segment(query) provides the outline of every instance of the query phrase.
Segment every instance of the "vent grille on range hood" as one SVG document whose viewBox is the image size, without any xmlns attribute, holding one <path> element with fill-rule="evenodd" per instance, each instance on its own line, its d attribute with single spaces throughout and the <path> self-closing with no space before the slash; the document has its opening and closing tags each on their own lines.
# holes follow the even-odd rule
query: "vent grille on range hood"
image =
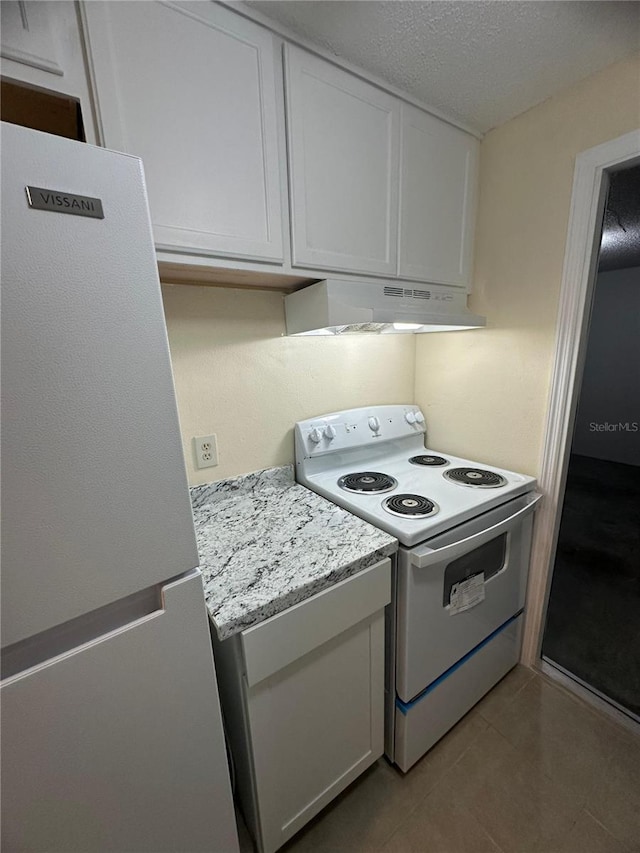
<svg viewBox="0 0 640 853">
<path fill-rule="evenodd" d="M 402 283 L 392 283 L 327 279 L 302 289 L 285 297 L 287 335 L 318 335 L 414 333 L 461 330 L 483 327 L 486 323 L 485 318 L 471 313 L 466 306 L 466 294 L 457 288 L 441 286 L 417 287 L 406 286 Z"/>
<path fill-rule="evenodd" d="M 384 286 L 383 290 L 384 296 L 392 296 L 405 298 L 432 299 L 431 290 L 405 288 L 401 286 Z"/>
</svg>

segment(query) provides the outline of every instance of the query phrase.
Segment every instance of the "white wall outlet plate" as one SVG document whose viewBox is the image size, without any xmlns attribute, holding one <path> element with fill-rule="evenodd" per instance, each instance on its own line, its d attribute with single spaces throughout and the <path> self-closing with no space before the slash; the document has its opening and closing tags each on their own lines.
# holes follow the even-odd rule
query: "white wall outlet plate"
<svg viewBox="0 0 640 853">
<path fill-rule="evenodd" d="M 218 466 L 218 459 L 217 438 L 215 434 L 205 436 L 201 436 L 193 437 L 194 454 L 196 467 L 200 469 L 210 467 Z"/>
</svg>

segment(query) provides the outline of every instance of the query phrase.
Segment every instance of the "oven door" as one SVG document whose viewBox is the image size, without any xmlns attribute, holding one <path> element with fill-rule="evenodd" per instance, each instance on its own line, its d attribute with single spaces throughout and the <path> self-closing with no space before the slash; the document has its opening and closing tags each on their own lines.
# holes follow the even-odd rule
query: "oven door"
<svg viewBox="0 0 640 853">
<path fill-rule="evenodd" d="M 523 610 L 525 598 L 534 509 L 541 496 L 535 493 L 524 495 L 411 549 L 401 548 L 398 554 L 396 660 L 396 691 L 403 703 L 411 701 Z"/>
</svg>

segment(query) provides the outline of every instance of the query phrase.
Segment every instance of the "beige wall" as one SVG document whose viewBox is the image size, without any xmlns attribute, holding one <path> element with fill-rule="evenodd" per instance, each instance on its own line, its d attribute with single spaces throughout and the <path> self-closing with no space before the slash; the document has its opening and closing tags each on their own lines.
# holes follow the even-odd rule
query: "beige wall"
<svg viewBox="0 0 640 853">
<path fill-rule="evenodd" d="M 293 426 L 296 421 L 334 410 L 377 403 L 408 403 L 414 398 L 415 336 L 407 335 L 330 338 L 304 338 L 284 337 L 283 295 L 274 292 L 178 285 L 162 287 L 189 480 L 194 485 L 268 467 L 293 462 Z M 217 433 L 220 463 L 218 467 L 194 471 L 191 436 Z"/>
<path fill-rule="evenodd" d="M 640 57 L 610 67 L 488 133 L 481 144 L 480 195 L 476 241 L 474 293 L 469 303 L 475 312 L 488 316 L 488 328 L 480 331 L 418 336 L 415 398 L 426 414 L 431 447 L 533 474 L 538 473 L 554 349 L 556 316 L 561 282 L 575 158 L 578 153 L 640 126 Z"/>
<path fill-rule="evenodd" d="M 418 402 L 426 413 L 430 447 L 536 475 L 538 470 L 554 347 L 555 326 L 576 154 L 640 126 L 640 59 L 616 64 L 487 134 L 481 146 L 481 179 L 472 310 L 488 316 L 487 330 L 437 335 L 298 339 L 284 337 L 283 296 L 274 292 L 186 286 L 164 286 L 163 291 L 189 479 L 194 484 L 293 461 L 293 422 L 336 409 L 379 403 Z M 195 472 L 190 437 L 213 432 L 218 435 L 220 466 Z"/>
</svg>

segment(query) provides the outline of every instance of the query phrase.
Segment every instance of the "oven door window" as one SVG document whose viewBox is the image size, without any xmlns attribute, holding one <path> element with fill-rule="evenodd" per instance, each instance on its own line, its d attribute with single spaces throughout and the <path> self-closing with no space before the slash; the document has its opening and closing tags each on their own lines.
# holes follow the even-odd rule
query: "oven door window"
<svg viewBox="0 0 640 853">
<path fill-rule="evenodd" d="M 444 572 L 443 597 L 443 606 L 449 606 L 452 587 L 456 584 L 481 572 L 484 573 L 485 582 L 498 573 L 505 565 L 507 541 L 508 533 L 495 538 L 448 564 Z"/>
</svg>

